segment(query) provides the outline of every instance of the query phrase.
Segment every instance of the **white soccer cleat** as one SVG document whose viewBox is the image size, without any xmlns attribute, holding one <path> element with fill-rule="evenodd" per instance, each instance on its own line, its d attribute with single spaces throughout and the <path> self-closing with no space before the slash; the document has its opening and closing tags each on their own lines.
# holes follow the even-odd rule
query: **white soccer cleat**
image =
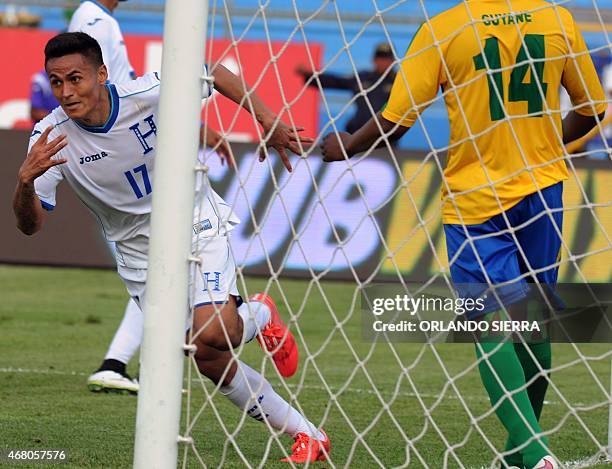
<svg viewBox="0 0 612 469">
<path fill-rule="evenodd" d="M 139 384 L 137 380 L 110 370 L 103 370 L 95 373 L 90 376 L 87 381 L 88 389 L 93 392 L 111 392 L 123 394 L 137 394 L 139 389 Z"/>
<path fill-rule="evenodd" d="M 544 457 L 532 468 L 535 469 L 559 469 L 560 466 L 552 456 L 549 455 Z"/>
</svg>

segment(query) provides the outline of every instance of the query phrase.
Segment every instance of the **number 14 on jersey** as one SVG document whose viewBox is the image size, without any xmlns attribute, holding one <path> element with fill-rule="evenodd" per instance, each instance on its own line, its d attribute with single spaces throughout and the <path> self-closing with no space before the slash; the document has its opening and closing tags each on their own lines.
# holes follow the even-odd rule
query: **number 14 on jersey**
<svg viewBox="0 0 612 469">
<path fill-rule="evenodd" d="M 543 35 L 527 34 L 516 58 L 514 66 L 512 71 L 508 88 L 508 101 L 513 102 L 527 101 L 529 117 L 542 117 L 543 105 L 547 90 L 547 85 L 543 80 L 545 61 L 545 41 Z M 473 59 L 476 70 L 492 70 L 488 77 L 490 117 L 493 122 L 505 118 L 505 89 L 503 81 L 501 58 L 499 47 L 499 39 L 494 37 L 486 39 L 482 54 L 475 55 Z M 528 70 L 532 70 L 529 83 L 524 83 Z"/>
</svg>

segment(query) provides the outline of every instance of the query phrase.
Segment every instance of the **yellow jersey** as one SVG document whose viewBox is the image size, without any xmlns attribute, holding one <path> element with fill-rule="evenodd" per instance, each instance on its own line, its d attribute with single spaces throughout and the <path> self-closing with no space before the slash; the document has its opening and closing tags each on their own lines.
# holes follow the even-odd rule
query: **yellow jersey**
<svg viewBox="0 0 612 469">
<path fill-rule="evenodd" d="M 510 208 L 527 195 L 566 179 L 568 174 L 564 159 L 559 92 L 561 85 L 569 92 L 576 113 L 591 116 L 604 112 L 608 104 L 583 38 L 571 14 L 565 9 L 541 0 L 470 0 L 435 16 L 417 31 L 404 57 L 382 116 L 389 121 L 408 127 L 414 125 L 420 113 L 436 99 L 440 88 L 447 108 L 450 124 L 450 141 L 442 191 L 444 223 L 478 224 Z"/>
</svg>

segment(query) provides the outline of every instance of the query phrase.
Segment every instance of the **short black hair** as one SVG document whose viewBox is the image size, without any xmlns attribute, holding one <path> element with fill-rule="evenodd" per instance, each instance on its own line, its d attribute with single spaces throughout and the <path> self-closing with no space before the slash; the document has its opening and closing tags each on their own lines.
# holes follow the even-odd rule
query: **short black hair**
<svg viewBox="0 0 612 469">
<path fill-rule="evenodd" d="M 374 54 L 374 58 L 385 58 L 394 59 L 393 49 L 392 48 L 390 44 L 386 43 L 379 43 L 376 48 Z"/>
<path fill-rule="evenodd" d="M 50 39 L 47 43 L 44 50 L 45 56 L 45 67 L 50 59 L 58 58 L 72 54 L 81 54 L 97 68 L 103 64 L 103 58 L 100 46 L 96 40 L 87 34 L 82 32 L 65 32 L 57 35 Z"/>
</svg>

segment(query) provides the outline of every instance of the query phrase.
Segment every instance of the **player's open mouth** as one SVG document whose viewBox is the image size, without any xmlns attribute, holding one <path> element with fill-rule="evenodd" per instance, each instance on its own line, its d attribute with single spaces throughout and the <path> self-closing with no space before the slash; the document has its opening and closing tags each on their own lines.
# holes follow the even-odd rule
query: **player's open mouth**
<svg viewBox="0 0 612 469">
<path fill-rule="evenodd" d="M 66 103 L 65 106 L 68 109 L 72 110 L 76 108 L 80 103 L 81 102 L 76 102 L 72 103 Z"/>
</svg>

